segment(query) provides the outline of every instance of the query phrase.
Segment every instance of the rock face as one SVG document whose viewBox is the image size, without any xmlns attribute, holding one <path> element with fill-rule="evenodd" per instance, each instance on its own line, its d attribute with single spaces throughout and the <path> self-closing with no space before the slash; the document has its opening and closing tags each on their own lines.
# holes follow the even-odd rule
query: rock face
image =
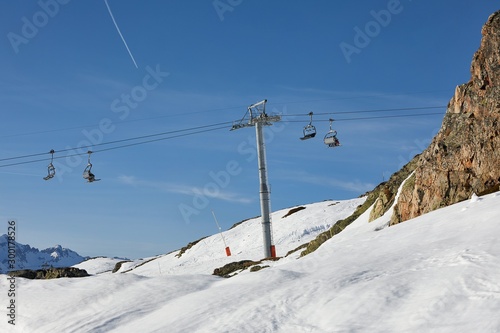
<svg viewBox="0 0 500 333">
<path fill-rule="evenodd" d="M 499 133 L 500 111 L 500 10 L 489 17 L 482 30 L 482 38 L 480 47 L 473 57 L 470 81 L 456 88 L 455 94 L 449 103 L 442 127 L 430 145 L 420 156 L 414 173 L 404 186 L 394 210 L 390 224 L 395 224 L 451 204 L 467 199 L 474 193 L 481 195 L 499 190 L 500 184 L 500 137 Z"/>
<path fill-rule="evenodd" d="M 382 216 L 393 205 L 396 198 L 397 193 L 400 186 L 416 168 L 418 159 L 420 155 L 417 155 L 408 163 L 390 177 L 388 181 L 380 184 L 369 194 L 372 195 L 378 192 L 377 197 L 373 204 L 373 208 L 370 212 L 369 219 L 370 222 Z"/>
</svg>

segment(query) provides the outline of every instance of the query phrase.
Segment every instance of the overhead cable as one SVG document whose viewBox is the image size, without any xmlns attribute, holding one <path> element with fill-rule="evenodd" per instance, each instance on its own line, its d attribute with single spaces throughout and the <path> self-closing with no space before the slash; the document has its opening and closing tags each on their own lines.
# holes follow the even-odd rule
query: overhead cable
<svg viewBox="0 0 500 333">
<path fill-rule="evenodd" d="M 116 144 L 138 140 L 141 140 L 156 137 L 158 138 L 125 144 L 97 150 L 93 150 L 94 153 L 102 152 L 130 147 L 160 141 L 202 133 L 224 129 L 229 129 L 228 125 L 234 122 L 222 122 L 214 124 L 205 125 L 182 129 L 134 137 L 117 140 L 96 144 L 63 149 L 55 151 L 51 150 L 50 152 L 40 153 L 4 158 L 0 159 L 0 162 L 13 160 L 30 158 L 52 154 L 52 160 L 88 154 L 87 152 L 75 153 L 63 156 L 53 156 L 53 154 L 84 149 Z M 376 116 L 368 117 L 345 118 L 335 119 L 335 121 L 354 121 L 376 119 L 413 117 L 437 115 L 443 115 L 443 112 L 435 112 L 431 113 L 424 113 L 397 115 Z M 320 113 L 317 115 L 328 115 L 344 113 L 354 113 L 375 112 L 403 110 L 410 110 L 440 108 L 441 107 L 421 107 L 419 108 L 380 109 L 378 110 L 366 110 L 350 111 L 331 113 Z M 38 159 L 11 163 L 0 165 L 0 167 L 6 167 L 46 161 L 48 159 Z M 317 122 L 326 122 L 331 120 L 321 120 L 314 120 Z M 289 120 L 286 122 L 304 122 L 297 120 Z M 291 115 L 282 115 L 285 116 L 293 116 Z M 310 116 L 308 113 L 304 115 Z"/>
</svg>

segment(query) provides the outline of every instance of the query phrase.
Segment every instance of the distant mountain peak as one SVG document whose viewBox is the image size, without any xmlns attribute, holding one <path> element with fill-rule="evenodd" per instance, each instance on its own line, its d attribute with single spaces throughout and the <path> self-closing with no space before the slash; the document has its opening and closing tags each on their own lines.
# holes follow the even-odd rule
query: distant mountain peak
<svg viewBox="0 0 500 333">
<path fill-rule="evenodd" d="M 15 241 L 16 255 L 16 270 L 25 269 L 40 269 L 47 266 L 58 267 L 68 267 L 80 263 L 89 257 L 82 257 L 76 252 L 58 245 L 43 250 L 39 250 L 26 244 L 21 244 Z M 8 238 L 6 234 L 0 235 L 0 273 L 8 271 L 8 241 L 7 243 Z"/>
</svg>

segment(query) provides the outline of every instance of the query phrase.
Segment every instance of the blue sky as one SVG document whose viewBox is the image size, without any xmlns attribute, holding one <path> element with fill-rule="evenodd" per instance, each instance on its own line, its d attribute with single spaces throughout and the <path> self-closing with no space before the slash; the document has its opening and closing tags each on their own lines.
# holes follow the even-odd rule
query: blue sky
<svg viewBox="0 0 500 333">
<path fill-rule="evenodd" d="M 243 117 L 248 105 L 267 98 L 267 111 L 284 114 L 283 121 L 265 129 L 272 210 L 328 199 L 355 198 L 385 179 L 426 147 L 441 125 L 442 115 L 397 118 L 350 120 L 359 117 L 445 112 L 445 108 L 371 113 L 343 113 L 351 111 L 446 106 L 457 85 L 468 82 L 470 62 L 480 43 L 482 25 L 498 6 L 490 2 L 452 1 L 299 1 L 225 0 L 215 1 L 107 0 L 136 63 L 136 68 L 109 15 L 104 0 L 5 1 L 0 7 L 1 110 L 0 159 L 55 151 L 56 178 L 44 182 L 50 154 L 32 158 L 0 161 L 0 165 L 41 159 L 45 161 L 0 168 L 0 234 L 6 232 L 9 218 L 17 221 L 18 241 L 42 248 L 59 243 L 84 255 L 122 256 L 136 258 L 169 252 L 201 237 L 218 232 L 210 210 L 214 210 L 223 229 L 246 218 L 260 215 L 257 161 L 254 154 L 255 132 L 251 127 L 230 132 L 228 128 L 114 150 L 97 152 L 114 145 L 93 147 L 93 171 L 101 181 L 87 185 L 82 177 L 88 156 L 66 157 L 86 143 L 100 143 L 233 121 Z M 342 147 L 330 150 L 321 142 L 332 116 Z M 314 140 L 299 141 L 309 111 L 320 114 L 312 119 L 319 133 Z"/>
</svg>

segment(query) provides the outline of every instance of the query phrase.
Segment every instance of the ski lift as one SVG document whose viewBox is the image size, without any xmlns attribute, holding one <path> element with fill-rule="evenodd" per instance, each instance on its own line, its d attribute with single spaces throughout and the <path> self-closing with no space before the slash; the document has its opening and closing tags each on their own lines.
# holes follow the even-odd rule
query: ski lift
<svg viewBox="0 0 500 333">
<path fill-rule="evenodd" d="M 324 139 L 324 143 L 329 147 L 335 148 L 334 147 L 340 146 L 340 143 L 336 136 L 337 135 L 337 131 L 333 130 L 332 127 L 333 119 L 329 119 L 330 123 L 330 128 L 329 132 L 325 135 Z"/>
<path fill-rule="evenodd" d="M 53 156 L 55 152 L 53 149 L 49 152 L 52 155 L 51 160 L 51 161 L 48 166 L 48 175 L 42 179 L 47 180 L 52 179 L 55 175 L 56 174 L 56 170 L 52 162 L 54 157 Z"/>
<path fill-rule="evenodd" d="M 92 153 L 92 151 L 88 151 L 88 163 L 83 173 L 83 178 L 85 179 L 90 183 L 95 181 L 99 181 L 101 179 L 95 179 L 95 175 L 91 172 L 92 166 L 91 162 L 90 161 L 90 156 Z"/>
<path fill-rule="evenodd" d="M 309 112 L 310 119 L 310 123 L 304 127 L 303 132 L 303 137 L 300 138 L 301 140 L 305 140 L 313 138 L 316 136 L 316 129 L 314 125 L 312 125 L 312 120 L 313 112 Z"/>
</svg>

